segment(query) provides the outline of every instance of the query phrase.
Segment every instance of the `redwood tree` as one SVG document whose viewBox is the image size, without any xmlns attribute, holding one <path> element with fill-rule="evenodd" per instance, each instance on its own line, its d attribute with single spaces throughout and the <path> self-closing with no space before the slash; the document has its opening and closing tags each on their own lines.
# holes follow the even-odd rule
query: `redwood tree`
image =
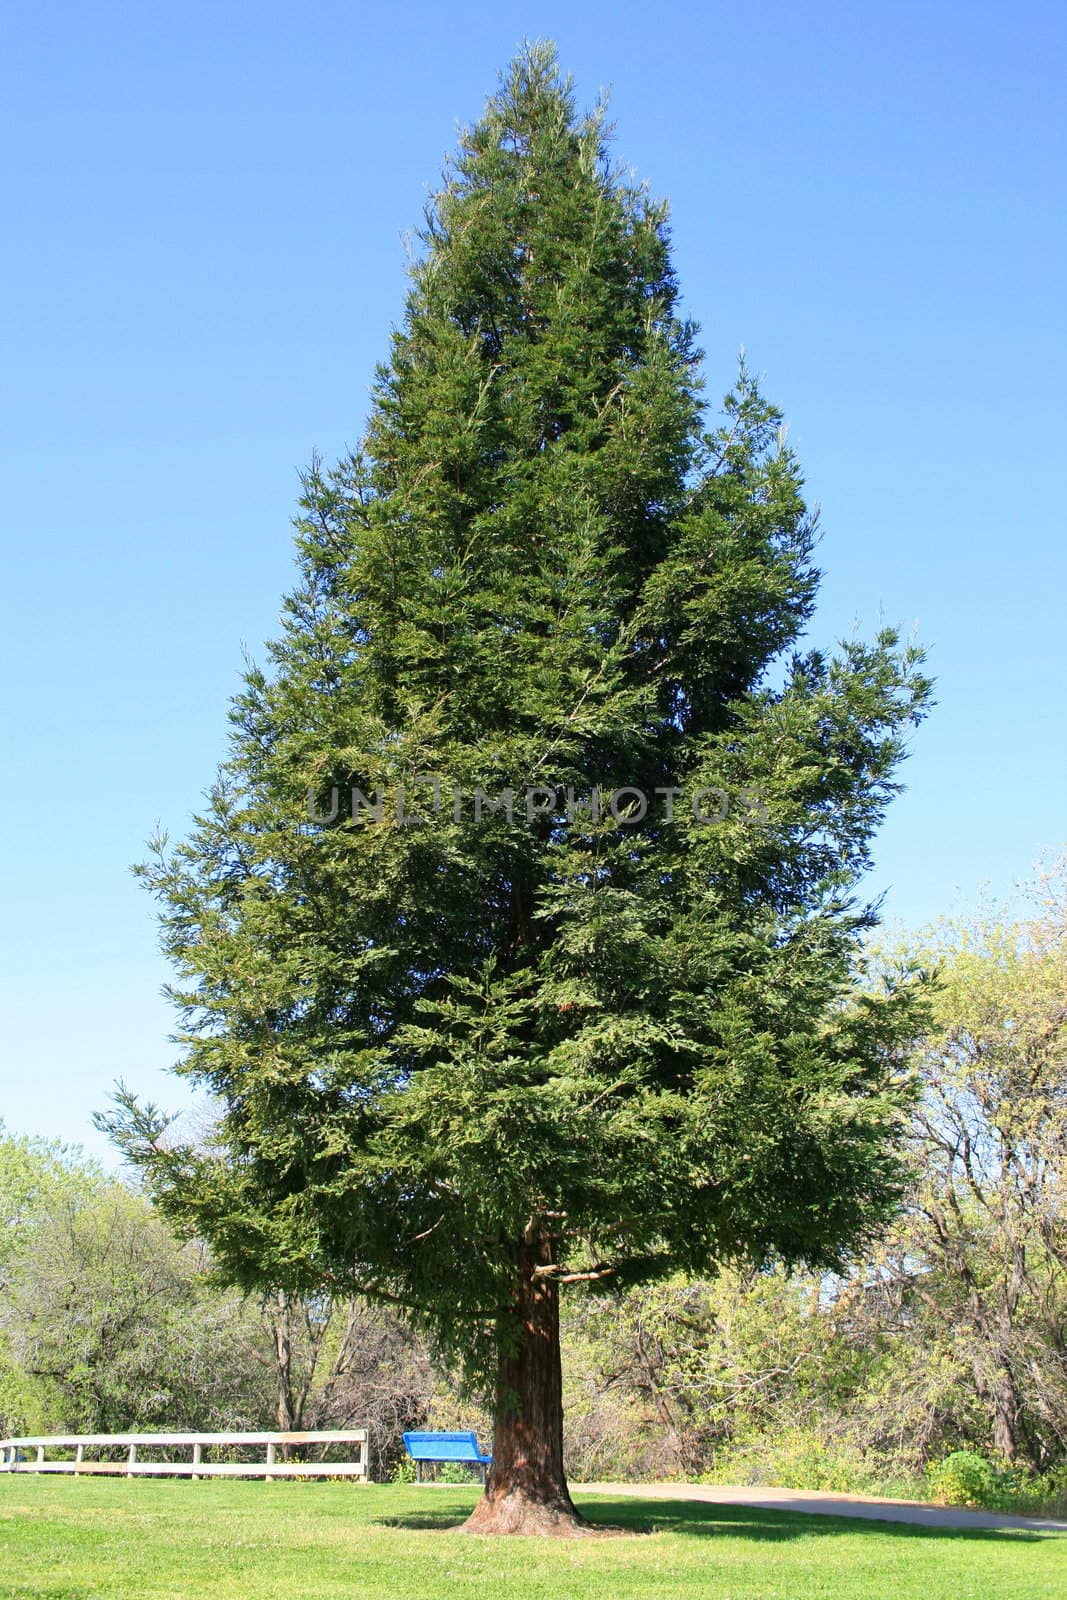
<svg viewBox="0 0 1067 1600">
<path fill-rule="evenodd" d="M 812 521 L 778 415 L 743 369 L 717 426 L 706 421 L 694 329 L 679 313 L 664 206 L 610 165 L 600 113 L 581 116 L 548 48 L 531 47 L 509 68 L 429 205 L 403 318 L 379 375 L 362 447 L 334 469 L 308 472 L 297 533 L 298 575 L 267 670 L 251 670 L 234 702 L 232 753 L 188 839 L 142 870 L 160 902 L 185 1042 L 178 1070 L 217 1097 L 221 1119 L 210 1149 L 164 1137 L 160 1114 L 125 1097 L 110 1123 L 168 1213 L 205 1238 L 233 1278 L 253 1286 L 365 1294 L 405 1308 L 495 1401 L 494 1468 L 469 1526 L 481 1532 L 578 1529 L 563 1470 L 558 1295 L 746 1258 L 832 1263 L 895 1202 L 900 1042 L 912 1027 L 913 985 L 856 986 L 862 936 L 873 915 L 854 896 L 912 724 L 929 694 L 917 654 L 888 632 L 830 655 L 800 647 L 816 594 Z"/>
</svg>

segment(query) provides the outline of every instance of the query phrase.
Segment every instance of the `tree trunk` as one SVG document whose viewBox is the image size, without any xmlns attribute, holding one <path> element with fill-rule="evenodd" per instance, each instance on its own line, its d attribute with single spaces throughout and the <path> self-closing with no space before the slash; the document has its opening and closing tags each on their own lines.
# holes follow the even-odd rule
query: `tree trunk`
<svg viewBox="0 0 1067 1600">
<path fill-rule="evenodd" d="M 1008 1463 L 1014 1463 L 1018 1454 L 1018 1426 L 1021 1407 L 1013 1376 L 1005 1362 L 993 1385 L 994 1423 L 994 1448 Z"/>
<path fill-rule="evenodd" d="M 551 1241 L 541 1235 L 525 1239 L 518 1251 L 516 1283 L 510 1310 L 497 1326 L 498 1356 L 492 1464 L 485 1494 L 463 1529 L 478 1534 L 533 1534 L 565 1536 L 588 1531 L 570 1498 L 563 1467 L 562 1377 L 559 1332 L 559 1287 L 554 1277 L 535 1270 L 552 1264 Z"/>
<path fill-rule="evenodd" d="M 276 1386 L 276 1425 L 279 1431 L 293 1431 L 296 1426 L 296 1419 L 292 1378 L 292 1332 L 290 1299 L 284 1292 L 279 1292 L 275 1298 L 274 1307 L 267 1315 L 274 1346 Z M 280 1448 L 282 1462 L 288 1462 L 292 1457 L 292 1446 L 283 1443 Z"/>
</svg>

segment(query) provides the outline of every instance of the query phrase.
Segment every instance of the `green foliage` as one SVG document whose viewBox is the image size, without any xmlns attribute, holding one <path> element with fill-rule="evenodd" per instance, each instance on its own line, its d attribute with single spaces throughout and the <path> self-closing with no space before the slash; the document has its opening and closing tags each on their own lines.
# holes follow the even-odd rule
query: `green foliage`
<svg viewBox="0 0 1067 1600">
<path fill-rule="evenodd" d="M 931 1493 L 939 1502 L 954 1505 L 982 1507 L 994 1505 L 1003 1483 L 1003 1474 L 991 1463 L 974 1451 L 960 1450 L 952 1453 L 931 1468 L 929 1475 Z"/>
<path fill-rule="evenodd" d="M 781 1430 L 750 1436 L 746 1442 L 716 1455 L 711 1469 L 702 1475 L 702 1481 L 727 1484 L 763 1484 L 846 1494 L 865 1494 L 916 1499 L 925 1497 L 926 1488 L 922 1475 L 905 1464 L 864 1450 L 835 1432 L 830 1419 L 804 1426 L 784 1425 Z"/>
<path fill-rule="evenodd" d="M 261 1339 L 254 1310 L 232 1291 L 222 1295 L 210 1284 L 200 1249 L 177 1242 L 147 1202 L 116 1183 L 102 1183 L 88 1194 L 54 1196 L 15 1257 L 0 1320 L 18 1387 L 12 1422 L 22 1431 L 121 1431 L 126 1429 L 252 1427 L 271 1417 L 272 1375 L 252 1354 Z"/>
<path fill-rule="evenodd" d="M 462 1484 L 480 1481 L 478 1472 L 473 1468 L 458 1462 L 445 1462 L 440 1465 L 437 1474 L 438 1481 L 449 1484 Z"/>
<path fill-rule="evenodd" d="M 40 1413 L 40 1385 L 12 1345 L 12 1302 L 23 1263 L 32 1256 L 39 1233 L 50 1214 L 60 1208 L 74 1208 L 100 1191 L 104 1182 L 100 1169 L 79 1151 L 48 1140 L 7 1134 L 0 1123 L 0 1434 L 20 1431 Z"/>
<path fill-rule="evenodd" d="M 900 1314 L 911 1324 L 910 1361 L 899 1362 L 888 1404 L 896 1410 L 909 1392 L 926 1413 L 930 1447 L 970 1446 L 1039 1475 L 1062 1463 L 1067 1445 L 1067 1376 L 1063 1359 L 1067 1330 L 1067 1251 L 1063 1205 L 1067 1174 L 1067 895 L 1062 864 L 1036 884 L 1037 908 L 1024 918 L 992 914 L 940 928 L 926 942 L 920 957 L 941 969 L 932 1022 L 914 1053 L 922 1094 L 912 1122 L 912 1174 L 905 1216 L 887 1242 L 882 1270 L 895 1285 Z"/>
<path fill-rule="evenodd" d="M 12 1260 L 43 1214 L 58 1203 L 72 1203 L 100 1188 L 104 1181 L 100 1168 L 80 1151 L 52 1140 L 7 1134 L 0 1121 L 0 1287 L 4 1284 Z"/>
<path fill-rule="evenodd" d="M 893 1150 L 906 1100 L 899 1045 L 917 1026 L 917 988 L 906 973 L 857 991 L 862 937 L 874 914 L 853 898 L 910 732 L 930 697 L 919 654 L 889 631 L 831 654 L 799 646 L 814 604 L 813 525 L 779 415 L 743 368 L 718 425 L 706 419 L 694 329 L 680 317 L 664 207 L 610 164 L 601 115 L 581 116 L 549 50 L 535 46 L 513 64 L 431 200 L 407 299 L 361 449 L 331 472 L 309 471 L 297 531 L 299 574 L 267 672 L 253 667 L 233 708 L 233 751 L 190 838 L 143 868 L 160 905 L 185 1047 L 180 1070 L 220 1099 L 223 1117 L 209 1150 L 164 1137 L 164 1118 L 124 1096 L 110 1126 L 170 1218 L 210 1243 L 221 1268 L 245 1285 L 369 1294 L 403 1306 L 479 1381 L 510 1308 L 521 1240 L 545 1240 L 548 1270 L 566 1284 L 591 1269 L 623 1285 L 748 1257 L 835 1264 L 893 1209 L 902 1183 Z M 652 801 L 644 818 L 569 816 L 561 798 L 534 821 L 434 808 L 425 774 L 471 790 L 676 788 L 750 797 L 716 827 Z M 388 796 L 381 822 L 347 806 L 352 787 Z M 402 822 L 393 803 L 402 784 L 415 821 Z"/>
<path fill-rule="evenodd" d="M 859 1273 L 842 1280 L 779 1272 L 724 1273 L 709 1283 L 672 1281 L 610 1300 L 605 1297 L 570 1310 L 564 1321 L 564 1344 L 570 1376 L 567 1397 L 568 1450 L 572 1473 L 580 1479 L 685 1477 L 721 1481 L 778 1483 L 800 1487 L 875 1490 L 878 1483 L 913 1487 L 922 1453 L 906 1435 L 893 1436 L 870 1401 L 893 1351 L 886 1305 Z"/>
<path fill-rule="evenodd" d="M 569 1309 L 564 1321 L 564 1345 L 570 1377 L 566 1401 L 570 1459 L 578 1478 L 700 1476 L 726 1447 L 736 1447 L 768 1430 L 775 1433 L 818 1411 L 833 1378 L 847 1363 L 845 1342 L 835 1342 L 832 1318 L 818 1314 L 818 1283 L 788 1279 L 782 1273 L 737 1275 L 725 1270 L 712 1283 L 669 1280 L 620 1297 L 603 1296 Z"/>
</svg>

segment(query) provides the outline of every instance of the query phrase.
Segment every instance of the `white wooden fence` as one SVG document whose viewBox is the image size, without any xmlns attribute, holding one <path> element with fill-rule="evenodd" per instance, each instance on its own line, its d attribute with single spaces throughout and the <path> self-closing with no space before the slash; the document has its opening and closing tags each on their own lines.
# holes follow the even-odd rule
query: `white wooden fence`
<svg viewBox="0 0 1067 1600">
<path fill-rule="evenodd" d="M 348 1477 L 366 1480 L 368 1429 L 296 1432 L 196 1433 L 164 1433 L 34 1436 L 0 1439 L 0 1472 L 181 1476 L 197 1479 L 207 1477 Z M 341 1462 L 277 1460 L 278 1446 L 318 1446 L 343 1443 L 353 1445 L 352 1459 Z M 231 1448 L 262 1447 L 265 1459 L 256 1462 L 210 1461 L 203 1458 L 212 1448 Z M 139 1451 L 191 1450 L 190 1461 L 144 1460 Z M 125 1451 L 125 1460 L 93 1460 L 86 1453 L 103 1449 Z M 46 1460 L 46 1452 L 61 1449 L 75 1452 L 72 1458 Z"/>
</svg>

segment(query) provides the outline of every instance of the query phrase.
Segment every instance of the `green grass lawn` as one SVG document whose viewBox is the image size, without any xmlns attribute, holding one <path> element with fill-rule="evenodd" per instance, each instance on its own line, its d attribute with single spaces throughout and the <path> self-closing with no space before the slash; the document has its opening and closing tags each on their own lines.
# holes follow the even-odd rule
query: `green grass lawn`
<svg viewBox="0 0 1067 1600">
<path fill-rule="evenodd" d="M 493 1600 L 618 1600 L 622 1597 L 714 1596 L 719 1600 L 817 1600 L 912 1600 L 1053 1600 L 1067 1596 L 1067 1538 L 1018 1532 L 956 1532 L 677 1502 L 588 1497 L 582 1502 L 591 1518 L 631 1530 L 642 1537 L 570 1541 L 471 1538 L 446 1531 L 466 1514 L 478 1491 L 464 1487 L 365 1486 L 341 1483 L 181 1482 L 62 1480 L 27 1476 L 0 1477 L 0 1598 L 23 1600 L 182 1600 L 190 1596 L 226 1600 L 409 1600 L 444 1600 L 450 1595 Z"/>
</svg>

